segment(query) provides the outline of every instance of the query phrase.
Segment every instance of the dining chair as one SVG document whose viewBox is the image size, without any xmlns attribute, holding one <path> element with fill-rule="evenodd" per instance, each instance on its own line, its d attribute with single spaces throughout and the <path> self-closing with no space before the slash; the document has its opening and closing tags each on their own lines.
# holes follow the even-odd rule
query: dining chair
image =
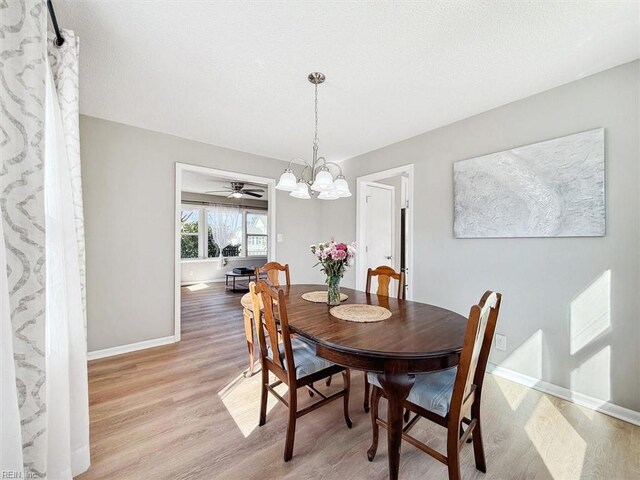
<svg viewBox="0 0 640 480">
<path fill-rule="evenodd" d="M 255 323 L 253 309 L 244 307 L 243 310 L 243 323 L 248 352 L 249 367 L 246 373 L 246 377 L 253 376 L 255 357 L 254 327 Z M 277 262 L 269 262 L 260 267 L 256 267 L 255 270 L 256 281 L 262 275 L 266 274 L 270 282 L 276 287 L 280 286 L 279 277 L 279 272 L 284 270 L 285 274 L 286 285 L 290 286 L 289 264 L 283 265 Z"/>
<path fill-rule="evenodd" d="M 334 364 L 315 355 L 314 348 L 297 337 L 293 338 L 289 328 L 285 294 L 283 290 L 276 291 L 265 281 L 259 280 L 257 284 L 250 282 L 254 311 L 260 312 L 260 298 L 263 305 L 263 314 L 255 317 L 260 320 L 256 322 L 260 347 L 260 357 L 262 369 L 259 427 L 266 423 L 267 399 L 269 391 L 288 408 L 288 424 L 285 442 L 284 461 L 292 459 L 297 419 L 339 398 L 343 398 L 343 413 L 345 422 L 348 428 L 352 428 L 352 422 L 349 416 L 348 408 L 350 387 L 350 371 L 344 367 Z M 343 389 L 328 396 L 313 387 L 313 382 L 324 379 L 338 373 L 342 373 Z M 297 390 L 303 387 L 317 395 L 320 399 L 312 404 L 298 410 Z M 283 383 L 288 386 L 288 399 L 283 398 L 274 388 Z M 277 378 L 274 383 L 269 383 L 269 372 Z M 275 314 L 277 309 L 278 319 Z"/>
<path fill-rule="evenodd" d="M 416 375 L 414 384 L 404 404 L 405 408 L 416 415 L 403 428 L 402 439 L 448 466 L 449 480 L 460 480 L 460 451 L 465 442 L 471 441 L 473 445 L 476 468 L 486 474 L 486 464 L 482 440 L 480 409 L 482 386 L 500 307 L 502 295 L 488 290 L 481 299 L 479 304 L 471 307 L 459 363 L 457 367 L 431 373 Z M 413 428 L 420 418 L 425 418 L 447 428 L 447 451 L 446 456 L 409 435 L 409 431 Z M 376 374 L 368 373 L 369 380 L 373 386 L 371 416 L 373 431 L 373 441 L 367 455 L 372 462 L 376 454 L 380 427 L 387 428 L 387 422 L 378 417 L 380 397 L 386 397 Z M 465 430 L 463 424 L 468 425 Z"/>
<path fill-rule="evenodd" d="M 369 268 L 367 272 L 366 292 L 371 294 L 371 285 L 373 277 L 377 277 L 378 285 L 376 292 L 376 295 L 389 296 L 390 282 L 393 279 L 398 281 L 398 289 L 396 298 L 404 299 L 404 293 L 405 281 L 404 272 L 397 272 L 391 267 L 383 265 L 373 269 Z"/>
<path fill-rule="evenodd" d="M 256 280 L 259 279 L 261 274 L 266 274 L 269 281 L 274 287 L 280 287 L 281 285 L 279 278 L 280 277 L 279 272 L 284 271 L 285 275 L 286 287 L 291 285 L 290 279 L 289 266 L 288 264 L 283 265 L 277 262 L 268 262 L 262 266 L 255 269 Z"/>
<path fill-rule="evenodd" d="M 398 281 L 397 299 L 404 298 L 404 291 L 405 281 L 404 272 L 397 272 L 391 267 L 383 265 L 374 269 L 368 268 L 365 293 L 371 293 L 371 285 L 373 277 L 377 277 L 378 285 L 376 292 L 377 295 L 382 296 L 389 297 L 390 289 L 390 282 L 393 278 Z M 370 388 L 367 374 L 365 371 L 364 380 L 364 398 L 363 407 L 365 412 L 369 412 Z"/>
</svg>

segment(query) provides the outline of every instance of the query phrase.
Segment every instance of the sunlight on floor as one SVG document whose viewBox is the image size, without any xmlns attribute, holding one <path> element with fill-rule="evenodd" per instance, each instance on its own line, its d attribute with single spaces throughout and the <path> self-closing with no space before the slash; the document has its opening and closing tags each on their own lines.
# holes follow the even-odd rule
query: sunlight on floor
<svg viewBox="0 0 640 480">
<path fill-rule="evenodd" d="M 519 408 L 526 397 L 529 391 L 526 387 L 511 381 L 502 378 L 494 375 L 495 383 L 501 391 L 503 397 L 507 402 L 512 410 L 515 411 Z"/>
<path fill-rule="evenodd" d="M 543 334 L 542 330 L 537 330 L 523 343 L 517 348 L 503 361 L 498 366 L 508 369 L 539 380 L 542 378 L 543 340 Z M 498 386 L 503 390 L 503 394 L 510 406 L 514 411 L 519 407 L 526 394 L 526 390 L 516 390 L 512 393 L 508 392 L 503 389 L 509 386 L 498 383 Z"/>
<path fill-rule="evenodd" d="M 243 374 L 241 374 L 224 387 L 218 394 L 226 408 L 245 438 L 249 436 L 258 425 L 259 418 L 260 398 L 260 389 L 261 375 L 259 371 L 249 378 L 245 378 Z M 268 395 L 267 412 L 271 410 L 277 402 L 273 396 Z"/>
<path fill-rule="evenodd" d="M 570 389 L 574 392 L 576 392 L 593 397 L 599 400 L 604 404 L 611 398 L 611 384 L 610 380 L 611 362 L 611 346 L 606 346 L 581 364 L 581 365 L 570 372 Z"/>
<path fill-rule="evenodd" d="M 187 287 L 186 288 L 190 291 L 196 291 L 203 290 L 209 288 L 210 288 L 210 286 L 204 283 L 200 283 L 198 284 L 191 285 Z"/>
<path fill-rule="evenodd" d="M 546 396 L 541 396 L 534 410 L 525 426 L 525 431 L 554 479 L 563 480 L 576 480 L 581 477 L 587 444 L 567 420 Z"/>
<path fill-rule="evenodd" d="M 607 270 L 570 303 L 570 353 L 573 355 L 611 327 L 611 270 Z"/>
</svg>

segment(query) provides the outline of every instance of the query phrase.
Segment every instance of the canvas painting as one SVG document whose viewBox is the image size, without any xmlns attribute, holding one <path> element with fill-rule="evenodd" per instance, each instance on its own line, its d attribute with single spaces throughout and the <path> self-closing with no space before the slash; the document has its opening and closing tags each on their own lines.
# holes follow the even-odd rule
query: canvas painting
<svg viewBox="0 0 640 480">
<path fill-rule="evenodd" d="M 454 200 L 455 206 L 454 233 L 457 238 L 542 237 L 604 236 L 605 232 L 605 199 L 604 128 L 597 129 L 454 163 Z"/>
</svg>

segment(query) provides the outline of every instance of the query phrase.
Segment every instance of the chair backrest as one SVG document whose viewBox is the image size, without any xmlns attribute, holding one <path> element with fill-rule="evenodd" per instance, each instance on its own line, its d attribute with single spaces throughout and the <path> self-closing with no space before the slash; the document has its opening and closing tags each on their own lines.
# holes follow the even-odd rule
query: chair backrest
<svg viewBox="0 0 640 480">
<path fill-rule="evenodd" d="M 462 350 L 451 400 L 451 413 L 458 411 L 458 415 L 465 415 L 461 410 L 462 406 L 472 391 L 481 389 L 495 330 L 501 302 L 502 294 L 487 290 L 478 304 L 471 307 Z"/>
<path fill-rule="evenodd" d="M 259 341 L 261 359 L 267 357 L 269 347 L 272 353 L 271 359 L 276 366 L 293 374 L 295 379 L 295 364 L 293 360 L 292 350 L 285 299 L 283 290 L 275 290 L 266 281 L 260 280 L 256 283 L 251 281 L 249 285 L 255 312 L 259 312 L 263 305 L 263 315 L 254 315 Z M 284 353 L 279 347 L 280 338 L 284 347 Z M 278 315 L 276 319 L 276 308 Z"/>
<path fill-rule="evenodd" d="M 260 274 L 266 273 L 268 279 L 272 286 L 277 287 L 281 286 L 279 279 L 279 272 L 284 270 L 285 274 L 286 286 L 290 286 L 291 285 L 290 281 L 289 266 L 288 264 L 283 265 L 277 262 L 269 262 L 260 267 L 256 267 L 256 276 L 258 279 Z"/>
<path fill-rule="evenodd" d="M 379 266 L 375 269 L 369 268 L 367 272 L 366 292 L 370 294 L 372 277 L 377 276 L 378 281 L 378 285 L 376 293 L 378 295 L 389 297 L 389 287 L 391 279 L 394 279 L 398 281 L 398 285 L 397 298 L 404 298 L 404 272 L 396 272 L 392 267 L 382 265 L 384 266 Z"/>
</svg>

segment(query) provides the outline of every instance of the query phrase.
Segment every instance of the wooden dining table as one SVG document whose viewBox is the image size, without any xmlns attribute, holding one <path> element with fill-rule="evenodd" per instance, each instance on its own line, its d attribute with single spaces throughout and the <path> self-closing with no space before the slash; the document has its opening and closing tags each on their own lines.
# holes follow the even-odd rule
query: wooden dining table
<svg viewBox="0 0 640 480">
<path fill-rule="evenodd" d="M 376 373 L 388 400 L 388 447 L 389 479 L 398 479 L 403 423 L 403 404 L 413 386 L 416 374 L 446 369 L 457 365 L 462 347 L 467 320 L 464 316 L 437 306 L 371 294 L 343 287 L 340 292 L 349 296 L 342 304 L 365 304 L 386 307 L 392 316 L 379 322 L 363 323 L 341 320 L 329 314 L 331 307 L 323 303 L 315 303 L 302 299 L 302 293 L 327 289 L 326 285 L 293 285 L 284 287 L 290 330 L 315 347 L 317 355 L 334 363 L 353 369 Z"/>
</svg>

